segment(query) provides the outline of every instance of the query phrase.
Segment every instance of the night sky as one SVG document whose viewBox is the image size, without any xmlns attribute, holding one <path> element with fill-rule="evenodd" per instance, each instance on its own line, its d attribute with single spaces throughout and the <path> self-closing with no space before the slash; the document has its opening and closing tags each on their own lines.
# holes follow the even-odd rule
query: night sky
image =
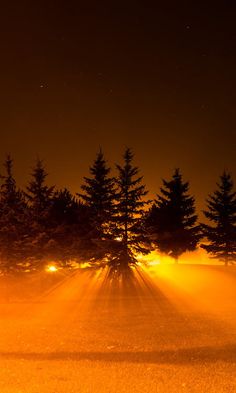
<svg viewBox="0 0 236 393">
<path fill-rule="evenodd" d="M 131 147 L 135 153 L 136 163 L 140 168 L 151 197 L 158 191 L 162 177 L 170 177 L 175 167 L 180 167 L 185 179 L 191 180 L 191 191 L 197 197 L 199 211 L 203 206 L 204 198 L 212 191 L 219 176 L 225 168 L 231 171 L 236 181 L 236 107 L 236 8 L 235 1 L 202 2 L 166 1 L 147 2 L 141 1 L 111 2 L 65 1 L 11 1 L 9 5 L 1 5 L 1 33 L 0 37 L 1 53 L 0 71 L 1 93 L 1 124 L 0 157 L 3 162 L 6 153 L 10 152 L 15 160 L 15 172 L 19 185 L 25 185 L 36 156 L 44 159 L 50 176 L 49 181 L 59 187 L 68 186 L 73 192 L 78 191 L 84 175 L 88 174 L 88 168 L 101 145 L 111 166 L 119 160 L 126 146 Z"/>
</svg>

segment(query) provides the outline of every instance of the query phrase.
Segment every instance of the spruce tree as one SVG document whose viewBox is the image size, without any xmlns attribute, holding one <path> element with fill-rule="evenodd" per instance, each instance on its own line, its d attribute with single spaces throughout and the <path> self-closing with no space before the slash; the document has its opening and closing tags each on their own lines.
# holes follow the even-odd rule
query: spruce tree
<svg viewBox="0 0 236 393">
<path fill-rule="evenodd" d="M 71 244 L 71 248 L 73 257 L 70 259 L 73 259 L 80 263 L 81 262 L 100 263 L 104 258 L 110 254 L 110 246 L 106 243 L 110 243 L 107 238 L 99 239 L 100 232 L 98 232 L 94 227 L 94 221 L 92 216 L 90 207 L 83 202 L 79 201 L 77 208 L 76 221 L 71 228 L 72 232 L 73 240 Z"/>
<path fill-rule="evenodd" d="M 233 182 L 230 174 L 224 171 L 224 172 L 220 178 L 220 182 L 217 184 L 218 188 L 207 200 L 207 209 L 204 213 L 206 218 L 211 221 L 213 225 L 202 224 L 203 233 L 207 240 L 208 244 L 202 244 L 201 247 L 207 251 L 213 258 L 216 258 L 222 261 L 227 265 L 236 261 L 236 193 L 233 189 Z"/>
<path fill-rule="evenodd" d="M 30 234 L 28 241 L 27 255 L 32 264 L 32 269 L 40 269 L 47 257 L 47 250 L 50 240 L 50 211 L 52 204 L 52 200 L 54 192 L 54 186 L 49 187 L 46 183 L 46 179 L 48 175 L 45 169 L 42 161 L 38 159 L 31 175 L 31 179 L 28 186 L 27 186 L 25 195 L 28 204 L 29 218 L 29 228 Z"/>
<path fill-rule="evenodd" d="M 101 148 L 94 162 L 90 169 L 90 173 L 91 177 L 84 177 L 84 184 L 80 187 L 84 193 L 78 194 L 84 204 L 90 210 L 90 215 L 89 224 L 87 228 L 88 230 L 86 242 L 90 241 L 91 259 L 101 259 L 110 254 L 110 242 L 113 236 L 114 216 L 114 202 L 115 198 L 114 179 L 110 175 L 111 169 L 108 167 Z"/>
<path fill-rule="evenodd" d="M 160 192 L 151 209 L 147 217 L 147 224 L 152 241 L 159 251 L 169 255 L 174 258 L 176 263 L 181 254 L 187 251 L 191 251 L 195 250 L 200 239 L 200 227 L 196 224 L 197 220 L 197 216 L 195 213 L 195 201 L 193 197 L 188 195 L 189 187 L 189 183 L 182 180 L 182 176 L 179 169 L 176 169 L 171 180 L 169 181 L 163 180 L 163 187 L 161 187 Z"/>
<path fill-rule="evenodd" d="M 26 193 L 25 194 L 29 204 L 29 207 L 31 211 L 32 217 L 36 222 L 40 222 L 45 220 L 45 216 L 48 212 L 51 205 L 54 191 L 54 186 L 49 187 L 46 183 L 46 179 L 48 175 L 44 167 L 42 160 L 38 159 L 34 168 L 31 174 L 31 180 L 28 185 L 26 189 Z"/>
<path fill-rule="evenodd" d="M 144 206 L 150 202 L 143 199 L 148 193 L 142 183 L 143 176 L 138 176 L 139 171 L 138 167 L 133 166 L 132 162 L 134 157 L 131 149 L 127 148 L 123 156 L 124 160 L 123 166 L 119 165 L 116 165 L 118 173 L 116 180 L 118 190 L 117 194 L 116 213 L 116 236 L 119 247 L 116 260 L 121 267 L 128 267 L 130 263 L 136 263 L 136 254 L 146 254 L 149 252 L 149 248 L 147 247 L 148 241 L 143 223 L 144 211 Z"/>
<path fill-rule="evenodd" d="M 24 242 L 27 235 L 27 229 L 28 231 L 27 223 L 26 204 L 22 192 L 17 188 L 15 180 L 13 176 L 13 161 L 9 154 L 4 162 L 5 171 L 5 175 L 1 176 L 2 182 L 0 189 L 0 256 L 1 262 L 0 271 L 7 273 L 24 270 L 25 266 L 24 261 L 25 261 L 24 250 Z"/>
</svg>

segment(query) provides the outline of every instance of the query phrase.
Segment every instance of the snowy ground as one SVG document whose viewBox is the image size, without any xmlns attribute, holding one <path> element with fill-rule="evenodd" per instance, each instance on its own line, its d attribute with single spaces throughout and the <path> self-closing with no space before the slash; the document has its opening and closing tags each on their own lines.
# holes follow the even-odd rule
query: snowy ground
<svg viewBox="0 0 236 393">
<path fill-rule="evenodd" d="M 30 302 L 11 302 L 7 304 L 2 300 L 0 307 L 0 393 L 22 393 L 135 392 L 192 392 L 220 393 L 225 392 L 236 392 L 236 271 L 235 267 L 179 266 L 159 266 L 151 271 L 144 270 L 136 272 L 125 280 L 108 277 L 106 271 L 85 271 L 69 277 L 43 296 L 36 298 Z"/>
</svg>

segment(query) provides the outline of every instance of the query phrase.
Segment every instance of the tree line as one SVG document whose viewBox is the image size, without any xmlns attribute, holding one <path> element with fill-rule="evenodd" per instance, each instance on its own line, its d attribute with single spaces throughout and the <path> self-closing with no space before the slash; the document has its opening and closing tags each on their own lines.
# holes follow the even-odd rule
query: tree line
<svg viewBox="0 0 236 393">
<path fill-rule="evenodd" d="M 4 173 L 0 178 L 0 270 L 2 274 L 42 270 L 49 261 L 55 261 L 62 266 L 70 266 L 75 262 L 86 261 L 92 265 L 107 264 L 114 268 L 125 268 L 136 263 L 137 255 L 144 255 L 155 250 L 170 256 L 177 262 L 179 257 L 186 251 L 193 251 L 199 246 L 206 250 L 209 255 L 222 261 L 226 264 L 234 263 L 236 259 L 236 196 L 231 175 L 225 171 L 220 177 L 215 191 L 208 196 L 204 214 L 209 223 L 198 223 L 194 198 L 189 192 L 189 182 L 185 182 L 179 169 L 175 170 L 170 180 L 164 180 L 155 200 L 151 201 L 147 199 L 148 192 L 138 169 L 133 163 L 135 157 L 129 148 L 124 151 L 122 164 L 116 164 L 116 177 L 112 176 L 111 171 L 101 149 L 90 167 L 89 177 L 84 177 L 80 193 L 74 195 L 66 188 L 59 190 L 47 184 L 47 174 L 42 160 L 37 160 L 29 182 L 24 191 L 18 188 L 13 172 L 13 160 L 9 154 L 4 163 Z"/>
</svg>

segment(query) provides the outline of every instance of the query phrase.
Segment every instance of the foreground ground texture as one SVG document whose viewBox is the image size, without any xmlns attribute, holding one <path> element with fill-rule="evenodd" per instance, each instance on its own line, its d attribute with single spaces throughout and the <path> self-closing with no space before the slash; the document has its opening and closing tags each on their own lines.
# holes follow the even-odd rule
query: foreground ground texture
<svg viewBox="0 0 236 393">
<path fill-rule="evenodd" d="M 209 393 L 236 392 L 236 269 L 232 267 L 184 266 L 158 266 L 151 269 L 139 269 L 120 277 L 109 273 L 106 269 L 94 271 L 81 271 L 68 277 L 40 296 L 35 296 L 29 301 L 18 300 L 13 296 L 7 303 L 3 295 L 0 307 L 0 393 L 22 393 L 135 392 L 205 392 Z"/>
</svg>

